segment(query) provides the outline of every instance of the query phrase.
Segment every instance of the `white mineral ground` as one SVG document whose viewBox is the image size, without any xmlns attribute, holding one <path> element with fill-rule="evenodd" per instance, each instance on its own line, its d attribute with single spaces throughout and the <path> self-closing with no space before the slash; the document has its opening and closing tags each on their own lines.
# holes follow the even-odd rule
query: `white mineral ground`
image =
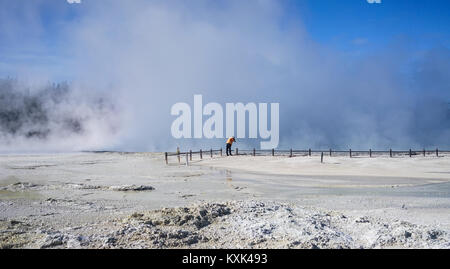
<svg viewBox="0 0 450 269">
<path fill-rule="evenodd" d="M 298 156 L 291 158 L 284 156 L 256 156 L 210 157 L 206 154 L 201 162 L 196 155 L 189 166 L 179 165 L 176 157 L 169 157 L 169 165 L 165 165 L 163 153 L 69 153 L 68 154 L 0 155 L 0 248 L 450 248 L 450 154 L 419 156 L 380 156 L 370 157 L 324 156 L 324 163 L 320 163 L 320 156 Z"/>
</svg>

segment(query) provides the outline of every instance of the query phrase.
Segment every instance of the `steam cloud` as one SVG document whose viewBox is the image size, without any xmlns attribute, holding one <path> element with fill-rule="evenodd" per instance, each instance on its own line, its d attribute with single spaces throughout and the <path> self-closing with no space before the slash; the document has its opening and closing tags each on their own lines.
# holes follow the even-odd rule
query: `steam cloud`
<svg viewBox="0 0 450 269">
<path fill-rule="evenodd" d="M 99 97 L 93 96 L 81 96 L 73 91 L 67 83 L 57 84 L 49 84 L 32 89 L 14 79 L 0 79 L 0 138 L 2 151 L 59 151 L 96 149 L 105 146 L 104 142 L 115 133 L 115 122 L 112 117 L 116 112 L 113 104 L 103 96 Z"/>
<path fill-rule="evenodd" d="M 177 146 L 196 148 L 223 147 L 224 139 L 202 140 L 176 140 L 171 137 L 170 126 L 174 118 L 170 113 L 171 106 L 178 102 L 193 102 L 193 94 L 202 94 L 205 102 L 280 103 L 280 148 L 369 148 L 450 147 L 450 50 L 443 45 L 418 52 L 409 48 L 407 40 L 393 40 L 391 45 L 372 53 L 350 54 L 328 48 L 313 41 L 297 19 L 290 17 L 282 2 L 276 1 L 173 1 L 113 1 L 84 1 L 76 7 L 82 9 L 78 19 L 63 23 L 61 37 L 64 41 L 71 62 L 62 64 L 80 81 L 95 88 L 106 88 L 113 93 L 116 110 L 100 108 L 95 101 L 78 107 L 77 101 L 51 101 L 54 95 L 50 94 L 37 98 L 38 103 L 45 103 L 45 112 L 21 112 L 24 120 L 17 124 L 2 118 L 2 143 L 17 137 L 24 141 L 35 141 L 35 145 L 69 134 L 63 141 L 70 141 L 74 149 L 84 149 L 77 137 L 91 137 L 92 148 L 134 151 L 161 150 L 172 150 Z M 1 90 L 9 101 L 27 103 L 30 97 L 16 96 L 10 91 Z M 38 24 L 39 3 L 36 8 L 27 11 L 34 24 Z M 260 141 L 242 140 L 239 148 L 256 146 Z M 11 22 L 8 33 L 28 31 Z M 54 6 L 55 12 L 63 13 L 75 5 Z M 21 143 L 9 142 L 10 148 L 21 147 Z M 64 143 L 50 143 L 55 150 Z M 105 117 L 111 119 L 112 124 L 103 124 Z M 110 132 L 110 125 L 115 126 L 115 132 Z M 24 70 L 21 65 L 14 70 Z M 66 110 L 62 114 L 54 110 Z"/>
</svg>

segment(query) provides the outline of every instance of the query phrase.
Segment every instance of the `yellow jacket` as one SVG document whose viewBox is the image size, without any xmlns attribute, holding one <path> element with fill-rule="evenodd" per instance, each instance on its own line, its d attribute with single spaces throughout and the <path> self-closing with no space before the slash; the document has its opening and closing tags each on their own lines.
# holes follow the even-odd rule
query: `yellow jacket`
<svg viewBox="0 0 450 269">
<path fill-rule="evenodd" d="M 228 139 L 226 143 L 232 145 L 233 142 L 235 142 L 235 139 L 232 137 L 228 138 Z"/>
</svg>

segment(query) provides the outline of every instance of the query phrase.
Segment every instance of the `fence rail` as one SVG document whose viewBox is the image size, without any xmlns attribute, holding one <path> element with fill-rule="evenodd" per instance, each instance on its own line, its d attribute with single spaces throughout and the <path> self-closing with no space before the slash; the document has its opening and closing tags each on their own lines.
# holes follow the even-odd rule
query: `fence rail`
<svg viewBox="0 0 450 269">
<path fill-rule="evenodd" d="M 388 155 L 392 158 L 396 156 L 407 156 L 411 157 L 419 155 L 425 157 L 428 155 L 439 157 L 443 154 L 449 154 L 450 150 L 441 150 L 437 148 L 432 150 L 427 149 L 415 150 L 411 149 L 407 150 L 371 150 L 373 149 L 365 150 L 332 150 L 334 149 L 320 150 L 307 149 L 299 150 L 295 149 L 281 150 L 269 149 L 271 150 L 265 150 L 249 149 L 241 150 L 235 147 L 234 154 L 237 155 L 266 156 L 283 156 L 294 157 L 320 155 L 322 163 L 325 155 L 330 157 L 337 156 L 349 156 L 350 158 L 364 156 L 372 157 L 377 156 Z M 185 158 L 185 164 L 188 165 L 197 154 L 200 160 L 208 156 L 212 158 L 215 156 L 223 156 L 223 152 L 222 148 L 218 149 L 212 149 L 193 151 L 192 150 L 181 152 L 178 147 L 176 152 L 164 152 L 166 164 L 169 164 L 169 157 L 176 156 L 180 165 L 182 163 L 180 159 Z"/>
</svg>

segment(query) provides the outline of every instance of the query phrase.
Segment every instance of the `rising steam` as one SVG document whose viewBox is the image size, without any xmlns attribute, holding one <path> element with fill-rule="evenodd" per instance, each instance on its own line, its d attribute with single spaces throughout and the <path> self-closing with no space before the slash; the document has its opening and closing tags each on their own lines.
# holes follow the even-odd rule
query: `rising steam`
<svg viewBox="0 0 450 269">
<path fill-rule="evenodd" d="M 77 20 L 64 20 L 56 31 L 66 47 L 64 52 L 71 57 L 57 70 L 64 70 L 100 96 L 85 98 L 69 85 L 47 86 L 31 92 L 14 81 L 1 81 L 1 133 L 2 145 L 14 150 L 33 146 L 45 149 L 82 149 L 97 148 L 133 151 L 172 150 L 178 146 L 194 148 L 223 147 L 224 139 L 178 140 L 171 137 L 170 127 L 174 117 L 170 115 L 170 107 L 177 102 L 192 103 L 194 94 L 202 94 L 205 102 L 229 103 L 252 102 L 280 103 L 280 148 L 311 148 L 376 149 L 422 147 L 450 147 L 450 119 L 449 115 L 450 89 L 450 52 L 447 47 L 438 45 L 419 51 L 412 51 L 405 40 L 392 40 L 391 44 L 377 51 L 360 54 L 343 52 L 327 47 L 312 40 L 297 18 L 290 18 L 287 8 L 279 1 L 188 1 L 110 1 L 84 1 L 78 5 L 53 5 L 53 14 L 66 14 L 77 8 Z M 43 46 L 40 37 L 49 35 L 40 19 L 38 6 L 44 2 L 38 1 L 27 9 L 26 17 L 20 8 L 3 14 L 2 21 L 12 39 L 18 34 L 34 36 L 29 43 Z M 36 67 L 30 71 L 28 62 L 14 69 L 19 79 L 22 70 L 47 78 L 53 69 L 47 65 Z M 113 98 L 105 98 L 96 89 L 111 86 L 116 94 Z M 243 141 L 238 146 L 245 149 L 261 141 Z M 360 46 L 370 43 L 368 39 Z M 31 35 L 28 29 L 35 29 Z"/>
<path fill-rule="evenodd" d="M 112 117 L 116 114 L 115 108 L 111 101 L 103 96 L 90 96 L 77 94 L 67 83 L 55 84 L 49 84 L 31 89 L 15 79 L 0 79 L 0 131 L 1 151 L 18 151 L 51 150 L 68 151 L 86 149 L 98 149 L 108 145 L 112 141 L 108 141 L 117 131 Z"/>
</svg>

